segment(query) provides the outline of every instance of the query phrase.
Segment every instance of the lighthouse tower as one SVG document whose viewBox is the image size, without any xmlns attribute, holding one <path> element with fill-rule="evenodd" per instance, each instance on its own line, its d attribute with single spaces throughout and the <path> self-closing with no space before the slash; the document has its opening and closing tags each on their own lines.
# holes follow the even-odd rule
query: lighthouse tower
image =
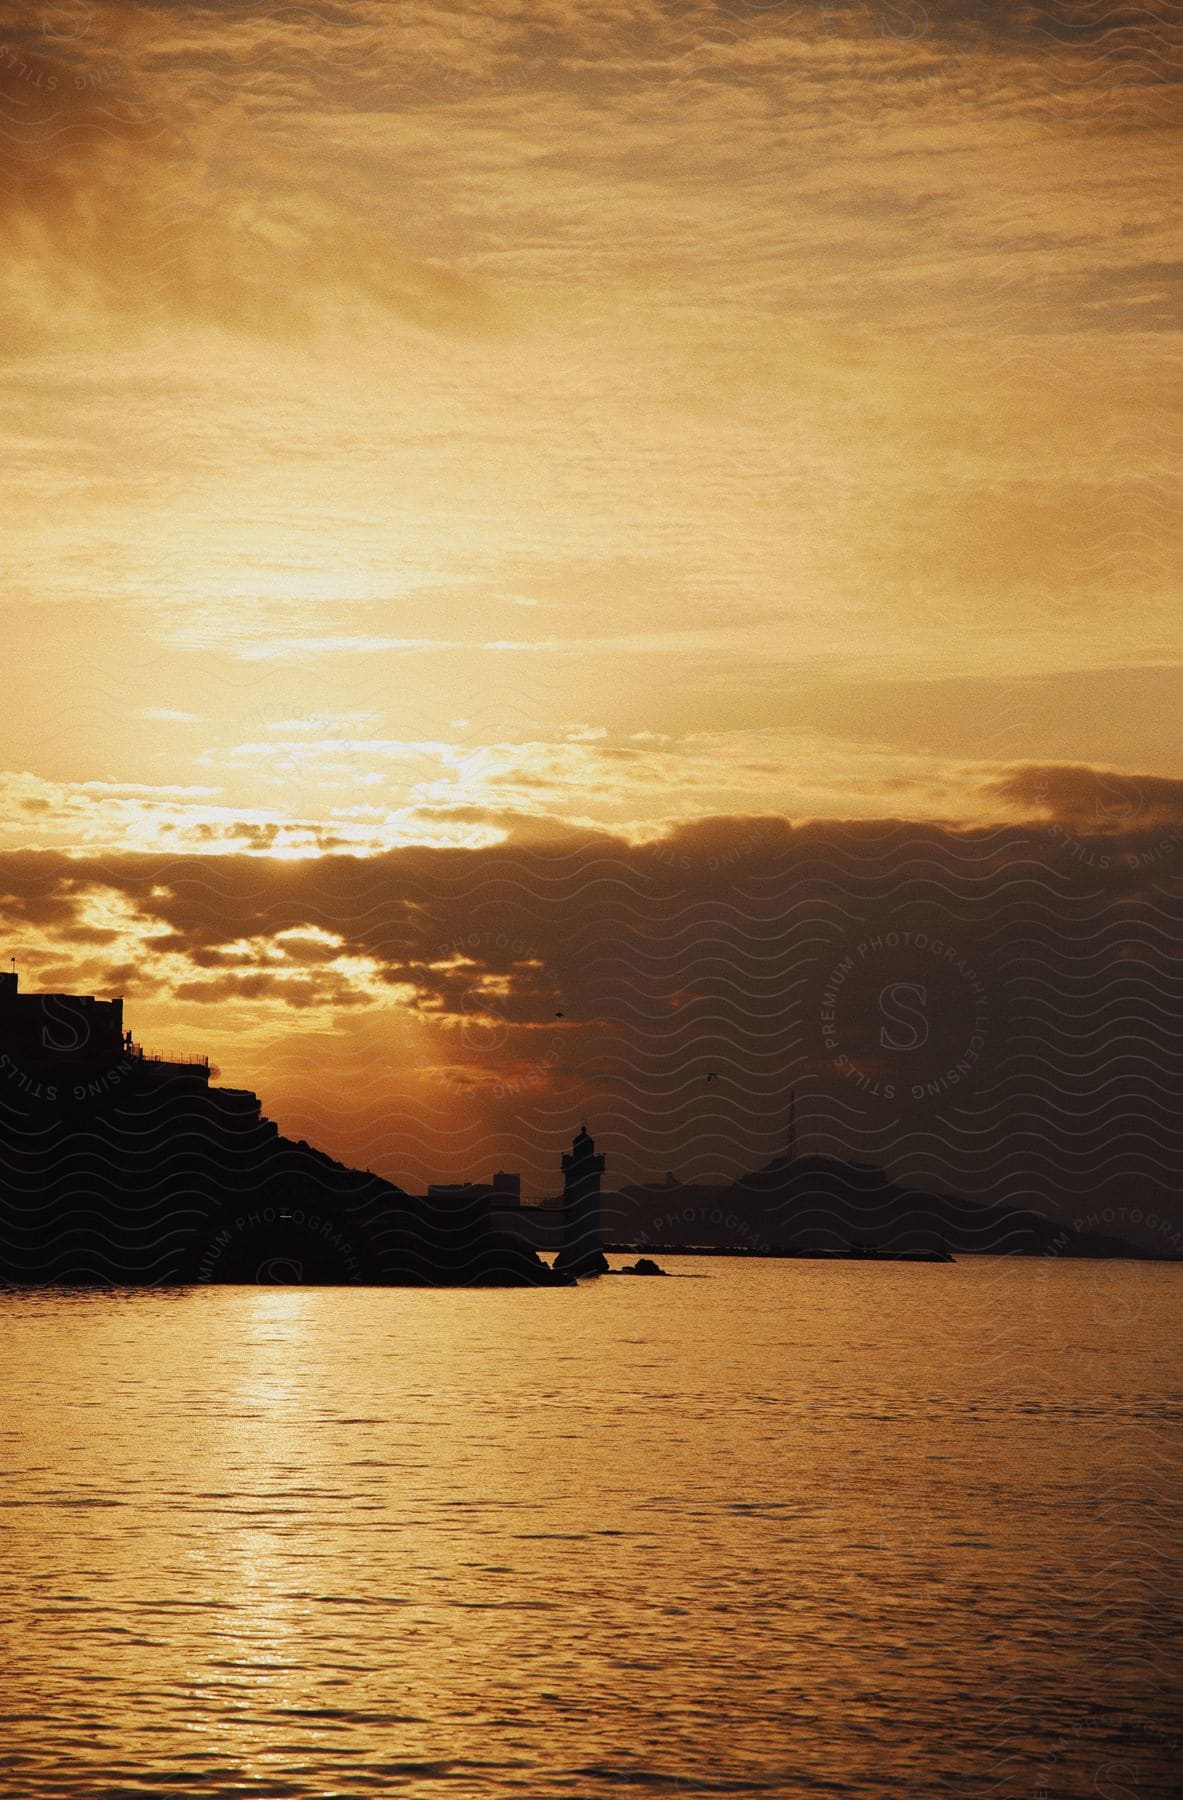
<svg viewBox="0 0 1183 1800">
<path fill-rule="evenodd" d="M 603 1253 L 600 1208 L 600 1187 L 605 1164 L 605 1155 L 596 1153 L 594 1142 L 584 1122 L 573 1141 L 572 1149 L 561 1157 L 564 1176 L 562 1245 L 554 1267 L 576 1275 L 592 1275 L 606 1272 L 608 1265 Z"/>
</svg>

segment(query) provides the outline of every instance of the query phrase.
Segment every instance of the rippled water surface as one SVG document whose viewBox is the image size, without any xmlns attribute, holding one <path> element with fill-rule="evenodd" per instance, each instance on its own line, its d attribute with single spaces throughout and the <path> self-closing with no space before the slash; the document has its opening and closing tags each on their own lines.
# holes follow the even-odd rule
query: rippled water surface
<svg viewBox="0 0 1183 1800">
<path fill-rule="evenodd" d="M 1179 1374 L 1175 1337 L 1183 1267 L 985 1260 L 951 1266 L 772 1264 L 670 1259 L 677 1281 L 604 1280 L 573 1291 L 473 1292 L 206 1289 L 163 1295 L 0 1295 L 0 1365 L 4 1381 L 0 1791 L 13 1796 L 422 1796 L 740 1794 L 1167 1796 L 1183 1791 L 1183 1754 L 1177 1741 Z"/>
</svg>

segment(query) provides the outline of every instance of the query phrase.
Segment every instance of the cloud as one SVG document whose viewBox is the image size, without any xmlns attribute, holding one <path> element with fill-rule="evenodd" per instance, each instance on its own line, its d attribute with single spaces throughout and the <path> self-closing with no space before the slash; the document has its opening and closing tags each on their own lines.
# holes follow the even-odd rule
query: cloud
<svg viewBox="0 0 1183 1800">
<path fill-rule="evenodd" d="M 26 984 L 124 992 L 141 1038 L 207 1049 L 305 1133 L 368 1166 L 479 1173 L 494 1155 L 545 1179 L 562 1127 L 588 1110 L 617 1180 L 673 1167 L 690 1177 L 756 1165 L 780 1148 L 789 1087 L 795 1087 L 808 1146 L 886 1162 L 910 1178 L 1023 1205 L 1128 1204 L 1170 1210 L 1180 1139 L 1183 1039 L 1172 926 L 1183 853 L 1178 784 L 1150 785 L 1138 820 L 1088 817 L 1090 787 L 1072 769 L 1051 772 L 1063 819 L 950 829 L 919 820 L 790 823 L 778 815 L 698 819 L 641 843 L 590 830 L 465 850 L 411 846 L 366 858 L 332 855 L 292 863 L 252 857 L 3 855 L 0 864 L 10 942 Z M 1005 800 L 1024 803 L 1050 772 L 1030 769 L 1009 778 Z"/>
<path fill-rule="evenodd" d="M 202 783 L 54 782 L 26 773 L 0 774 L 7 823 L 0 842 L 94 854 L 162 850 L 171 854 L 312 857 L 338 851 L 367 857 L 414 845 L 461 848 L 554 841 L 607 829 L 639 844 L 717 817 L 766 815 L 807 821 L 909 817 L 965 829 L 1003 819 L 1052 817 L 1114 832 L 1170 824 L 1177 818 L 1179 784 L 1159 775 L 1123 773 L 1094 765 L 1013 763 L 910 750 L 889 743 L 848 741 L 801 729 L 631 734 L 623 740 L 595 727 L 565 726 L 558 737 L 468 746 L 443 740 L 355 735 L 348 720 L 323 720 L 311 731 L 207 748 L 191 758 L 194 768 L 218 779 Z M 266 803 L 238 805 L 228 796 L 247 772 Z M 964 718 L 967 699 L 957 691 L 942 704 Z"/>
<path fill-rule="evenodd" d="M 165 320 L 273 336 L 330 327 L 341 298 L 413 326 L 442 331 L 484 330 L 495 318 L 488 285 L 438 258 L 410 254 L 338 196 L 331 179 L 316 179 L 290 143 L 285 158 L 273 127 L 286 99 L 262 69 L 237 94 L 225 84 L 220 116 L 211 116 L 209 88 L 216 64 L 201 68 L 202 36 L 222 62 L 223 80 L 250 43 L 230 18 L 183 7 L 176 19 L 162 9 L 120 4 L 96 11 L 89 30 L 74 37 L 18 32 L 0 46 L 0 213 L 11 239 L 9 302 L 15 326 L 34 340 L 41 308 L 53 314 L 56 330 L 156 325 Z M 227 131 L 226 107 L 235 114 L 236 132 Z M 264 21 L 262 36 L 283 31 Z"/>
<path fill-rule="evenodd" d="M 1035 816 L 1048 817 L 1097 837 L 1114 836 L 1139 840 L 1148 834 L 1183 828 L 1183 779 L 1128 774 L 1117 770 L 1078 765 L 1025 765 L 986 785 L 988 792 Z"/>
</svg>

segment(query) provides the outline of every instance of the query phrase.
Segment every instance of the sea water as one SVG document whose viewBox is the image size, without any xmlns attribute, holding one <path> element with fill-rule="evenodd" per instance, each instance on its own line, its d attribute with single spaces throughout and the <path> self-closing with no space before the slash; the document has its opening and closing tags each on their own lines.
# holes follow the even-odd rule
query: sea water
<svg viewBox="0 0 1183 1800">
<path fill-rule="evenodd" d="M 931 1265 L 670 1259 L 671 1279 L 610 1278 L 556 1291 L 430 1291 L 269 1287 L 126 1293 L 8 1292 L 1 1295 L 0 1792 L 26 1800 L 156 1796 L 429 1797 L 761 1794 L 1146 1799 L 1183 1792 L 1178 1722 L 1181 1266 L 992 1258 Z"/>
</svg>

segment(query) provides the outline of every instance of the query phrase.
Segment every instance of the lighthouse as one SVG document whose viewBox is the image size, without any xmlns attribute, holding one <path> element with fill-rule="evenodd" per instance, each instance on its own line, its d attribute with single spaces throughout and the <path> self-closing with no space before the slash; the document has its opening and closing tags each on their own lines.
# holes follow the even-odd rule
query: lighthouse
<svg viewBox="0 0 1183 1800">
<path fill-rule="evenodd" d="M 609 1266 L 603 1254 L 600 1209 L 600 1187 L 605 1164 L 605 1155 L 596 1153 L 594 1142 L 584 1122 L 573 1141 L 571 1151 L 562 1155 L 564 1180 L 562 1245 L 555 1263 L 556 1269 L 583 1276 L 604 1273 Z"/>
</svg>

